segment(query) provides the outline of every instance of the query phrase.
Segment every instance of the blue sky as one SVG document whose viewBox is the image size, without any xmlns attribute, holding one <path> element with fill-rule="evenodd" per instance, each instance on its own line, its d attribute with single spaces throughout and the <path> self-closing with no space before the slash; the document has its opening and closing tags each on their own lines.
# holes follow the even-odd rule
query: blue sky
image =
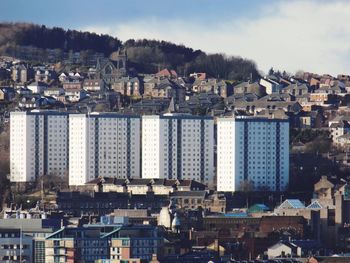
<svg viewBox="0 0 350 263">
<path fill-rule="evenodd" d="M 218 23 L 218 20 L 227 19 L 234 16 L 253 16 L 258 9 L 257 6 L 271 2 L 268 0 L 251 0 L 247 1 L 223 0 L 176 0 L 172 1 L 150 0 L 129 0 L 125 1 L 111 0 L 89 1 L 91 0 L 63 0 L 59 1 L 37 0 L 33 1 L 23 0 L 2 0 L 0 15 L 1 20 L 10 21 L 18 21 L 31 22 L 54 26 L 61 26 L 67 28 L 83 28 L 87 25 L 98 25 L 102 26 L 108 24 L 126 23 L 134 21 L 141 18 L 156 18 L 164 20 L 180 20 L 199 23 Z"/>
<path fill-rule="evenodd" d="M 346 25 L 350 25 L 350 1 L 344 0 L 327 1 L 323 0 L 177 0 L 170 1 L 150 0 L 129 0 L 125 1 L 109 0 L 92 1 L 88 0 L 71 0 L 51 1 L 37 0 L 33 1 L 23 0 L 1 0 L 0 9 L 0 21 L 19 22 L 30 22 L 73 29 L 93 31 L 99 33 L 107 33 L 117 37 L 124 41 L 130 38 L 146 38 L 166 40 L 203 50 L 210 53 L 219 52 L 249 58 L 255 61 L 260 69 L 265 72 L 272 66 L 279 69 L 294 73 L 297 69 L 319 73 L 329 73 L 335 75 L 339 73 L 350 74 L 350 28 Z"/>
</svg>

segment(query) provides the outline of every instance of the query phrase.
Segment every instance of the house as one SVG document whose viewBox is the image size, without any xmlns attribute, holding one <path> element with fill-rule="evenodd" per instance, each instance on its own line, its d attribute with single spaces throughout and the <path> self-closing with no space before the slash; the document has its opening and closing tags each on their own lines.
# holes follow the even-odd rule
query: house
<svg viewBox="0 0 350 263">
<path fill-rule="evenodd" d="M 281 89 L 281 93 L 288 93 L 294 96 L 300 95 L 299 96 L 308 94 L 310 91 L 310 89 L 308 85 L 307 84 L 295 83 L 296 84 L 291 84 L 286 87 L 285 87 Z"/>
<path fill-rule="evenodd" d="M 350 145 L 350 133 L 346 133 L 346 134 L 336 137 L 333 141 L 336 145 L 343 148 L 347 148 L 347 150 Z"/>
<path fill-rule="evenodd" d="M 323 92 L 323 90 L 319 90 L 319 89 L 314 92 L 315 93 L 310 93 L 310 102 L 314 102 L 323 103 L 327 101 L 328 99 L 328 95 L 330 95 L 326 92 Z"/>
<path fill-rule="evenodd" d="M 161 70 L 155 74 L 157 76 L 155 77 L 162 78 L 172 78 L 170 79 L 174 78 L 174 79 L 178 77 L 178 75 L 175 70 L 170 70 L 166 68 L 162 70 Z"/>
<path fill-rule="evenodd" d="M 122 109 L 122 112 L 126 114 L 141 114 L 139 115 L 148 114 L 156 114 L 169 112 L 169 108 L 171 108 L 171 99 L 166 99 L 156 98 L 152 99 L 146 98 L 147 99 L 142 99 L 138 102 L 134 103 L 127 108 Z"/>
<path fill-rule="evenodd" d="M 208 114 L 214 110 L 215 110 L 216 106 L 221 105 L 223 109 L 225 106 L 222 96 L 221 98 L 219 95 L 212 92 L 208 92 L 206 93 L 201 93 L 195 94 L 192 96 L 187 100 L 186 101 L 179 104 L 179 108 L 178 110 L 179 112 L 203 115 L 204 115 Z"/>
<path fill-rule="evenodd" d="M 288 93 L 272 93 L 274 94 L 269 94 L 260 98 L 259 99 L 259 100 L 264 101 L 284 101 L 288 102 L 295 101 L 295 96 L 292 95 Z"/>
<path fill-rule="evenodd" d="M 87 91 L 93 92 L 98 91 L 102 91 L 106 89 L 105 84 L 103 79 L 85 79 L 83 82 L 83 89 Z"/>
<path fill-rule="evenodd" d="M 48 89 L 44 90 L 44 96 L 48 96 L 57 97 L 63 95 L 65 92 L 63 88 L 59 87 L 52 87 L 50 88 L 46 88 Z"/>
<path fill-rule="evenodd" d="M 302 107 L 298 102 L 294 101 L 289 102 L 283 101 L 268 101 L 259 100 L 251 102 L 239 101 L 234 102 L 231 106 L 231 109 L 234 110 L 245 111 L 249 113 L 255 114 L 259 112 L 267 109 L 268 110 L 274 110 L 281 109 L 286 112 L 291 112 L 295 114 L 301 111 Z"/>
<path fill-rule="evenodd" d="M 333 123 L 329 124 L 329 129 L 333 140 L 334 142 L 337 138 L 338 137 L 350 132 L 350 124 L 349 122 L 345 120 L 341 120 L 341 121 L 337 123 L 331 122 Z"/>
<path fill-rule="evenodd" d="M 259 84 L 265 88 L 266 95 L 267 94 L 279 93 L 279 90 L 284 86 L 282 85 L 276 81 L 267 77 L 260 79 Z"/>
<path fill-rule="evenodd" d="M 322 114 L 318 111 L 311 111 L 305 112 L 303 111 L 301 112 L 293 117 L 293 118 L 297 120 L 297 123 L 295 123 L 295 127 L 300 128 L 320 128 L 322 127 L 324 122 L 324 118 Z"/>
<path fill-rule="evenodd" d="M 19 108 L 28 109 L 34 109 L 42 107 L 48 105 L 48 101 L 46 98 L 39 96 L 24 96 L 19 100 L 18 105 Z"/>
<path fill-rule="evenodd" d="M 73 102 L 77 102 L 85 98 L 87 95 L 86 91 L 82 89 L 66 89 L 65 92 L 65 96 L 68 101 Z"/>
<path fill-rule="evenodd" d="M 20 64 L 16 64 L 12 69 L 12 79 L 14 82 L 25 83 L 32 79 L 34 75 L 34 71 L 28 65 Z"/>
<path fill-rule="evenodd" d="M 221 80 L 213 78 L 202 80 L 199 78 L 197 78 L 192 85 L 192 91 L 197 93 L 201 93 L 212 92 L 224 98 L 225 98 L 229 95 L 230 91 L 229 92 L 230 85 L 223 80 Z"/>
<path fill-rule="evenodd" d="M 25 87 L 18 87 L 20 88 L 16 88 L 16 90 L 15 90 L 17 94 L 22 95 L 28 95 L 32 94 L 32 91 Z"/>
<path fill-rule="evenodd" d="M 179 85 L 175 82 L 171 80 L 166 78 L 162 79 L 158 78 L 153 78 L 144 83 L 144 97 L 159 98 L 174 98 L 177 103 L 178 103 L 185 100 L 185 88 Z"/>
<path fill-rule="evenodd" d="M 36 82 L 43 82 L 48 83 L 52 80 L 56 78 L 56 72 L 49 69 L 38 69 L 35 71 L 35 75 L 34 78 Z"/>
<path fill-rule="evenodd" d="M 307 257 L 315 255 L 319 255 L 319 254 L 324 252 L 324 250 L 319 242 L 314 240 L 292 240 L 290 241 L 280 241 L 274 245 L 268 248 L 267 254 L 269 259 L 280 258 L 288 258 L 303 257 Z"/>
<path fill-rule="evenodd" d="M 10 76 L 10 71 L 7 69 L 0 66 L 0 80 L 4 80 L 9 78 Z"/>
<path fill-rule="evenodd" d="M 71 90 L 76 89 L 74 90 L 79 90 L 83 89 L 83 81 L 79 79 L 75 79 L 71 80 L 68 80 L 63 82 L 63 89 L 66 90 Z"/>
<path fill-rule="evenodd" d="M 179 191 L 204 191 L 206 188 L 206 186 L 200 183 L 193 180 L 179 180 L 157 179 L 122 179 L 106 177 L 101 177 L 88 182 L 81 188 L 88 190 L 92 190 L 102 192 L 108 192 L 112 191 L 117 192 L 128 192 L 134 194 L 145 194 L 148 192 L 152 192 L 156 195 L 167 195 L 172 192 Z"/>
<path fill-rule="evenodd" d="M 202 72 L 203 73 L 199 73 L 193 72 L 195 73 L 192 73 L 189 75 L 191 79 L 192 78 L 196 79 L 205 80 L 207 78 L 207 74 Z"/>
<path fill-rule="evenodd" d="M 46 83 L 38 81 L 34 81 L 36 82 L 33 82 L 28 85 L 27 86 L 28 89 L 32 91 L 33 94 L 42 94 L 48 87 Z"/>
<path fill-rule="evenodd" d="M 16 94 L 14 89 L 9 87 L 0 87 L 0 101 L 10 101 L 15 97 L 15 93 Z"/>
<path fill-rule="evenodd" d="M 267 94 L 266 93 L 265 87 L 261 86 L 258 82 L 252 82 L 254 83 L 248 82 L 243 82 L 239 84 L 234 86 L 233 89 L 233 93 L 236 94 L 253 93 L 260 97 L 261 97 Z"/>
<path fill-rule="evenodd" d="M 137 97 L 141 96 L 142 92 L 142 87 L 141 89 L 142 83 L 138 77 L 131 78 L 129 77 L 125 77 L 117 80 L 113 83 L 111 87 L 115 92 L 119 92 L 121 95 L 126 96 L 133 96 Z"/>
<path fill-rule="evenodd" d="M 63 72 L 58 76 L 58 78 L 60 82 L 64 82 L 68 81 L 68 77 L 69 75 L 67 73 Z"/>
</svg>

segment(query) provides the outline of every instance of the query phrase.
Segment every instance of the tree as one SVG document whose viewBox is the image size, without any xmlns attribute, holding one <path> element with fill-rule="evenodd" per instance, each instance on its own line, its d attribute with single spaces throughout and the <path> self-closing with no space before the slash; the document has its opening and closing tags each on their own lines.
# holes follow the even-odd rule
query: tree
<svg viewBox="0 0 350 263">
<path fill-rule="evenodd" d="M 245 179 L 245 180 L 242 181 L 239 186 L 239 191 L 240 191 L 245 194 L 246 200 L 246 206 L 248 209 L 249 205 L 249 198 L 250 194 L 254 189 L 254 185 L 253 181 Z"/>
<path fill-rule="evenodd" d="M 274 70 L 273 67 L 271 67 L 268 72 L 268 75 L 273 75 L 274 74 Z"/>
</svg>

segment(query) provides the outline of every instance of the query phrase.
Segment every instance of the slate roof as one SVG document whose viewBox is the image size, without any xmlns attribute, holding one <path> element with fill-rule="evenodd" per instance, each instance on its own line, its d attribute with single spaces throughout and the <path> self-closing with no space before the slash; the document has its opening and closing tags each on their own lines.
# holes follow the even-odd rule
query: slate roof
<svg viewBox="0 0 350 263">
<path fill-rule="evenodd" d="M 200 197 L 204 198 L 206 196 L 207 192 L 205 191 L 177 191 L 172 193 L 171 192 L 170 197 Z"/>
</svg>

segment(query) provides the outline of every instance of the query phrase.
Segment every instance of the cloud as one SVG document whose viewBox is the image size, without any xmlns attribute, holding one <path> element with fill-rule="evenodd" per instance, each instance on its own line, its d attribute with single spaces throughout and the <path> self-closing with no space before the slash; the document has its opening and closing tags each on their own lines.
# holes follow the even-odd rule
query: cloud
<svg viewBox="0 0 350 263">
<path fill-rule="evenodd" d="M 295 1 L 278 1 L 260 8 L 259 16 L 246 18 L 241 15 L 235 19 L 234 12 L 231 18 L 222 18 L 218 16 L 217 22 L 209 25 L 178 19 L 165 21 L 155 17 L 142 18 L 129 23 L 106 26 L 89 26 L 83 29 L 113 35 L 123 40 L 131 38 L 137 39 L 144 38 L 166 40 L 177 43 L 181 43 L 196 49 L 201 49 L 210 53 L 222 52 L 231 55 L 237 55 L 252 59 L 256 62 L 259 68 L 266 72 L 271 67 L 292 72 L 302 70 L 320 73 L 329 73 L 335 75 L 339 73 L 349 74 L 350 64 L 350 16 L 350 1 L 327 1 L 313 0 L 307 1 L 297 0 Z"/>
</svg>

